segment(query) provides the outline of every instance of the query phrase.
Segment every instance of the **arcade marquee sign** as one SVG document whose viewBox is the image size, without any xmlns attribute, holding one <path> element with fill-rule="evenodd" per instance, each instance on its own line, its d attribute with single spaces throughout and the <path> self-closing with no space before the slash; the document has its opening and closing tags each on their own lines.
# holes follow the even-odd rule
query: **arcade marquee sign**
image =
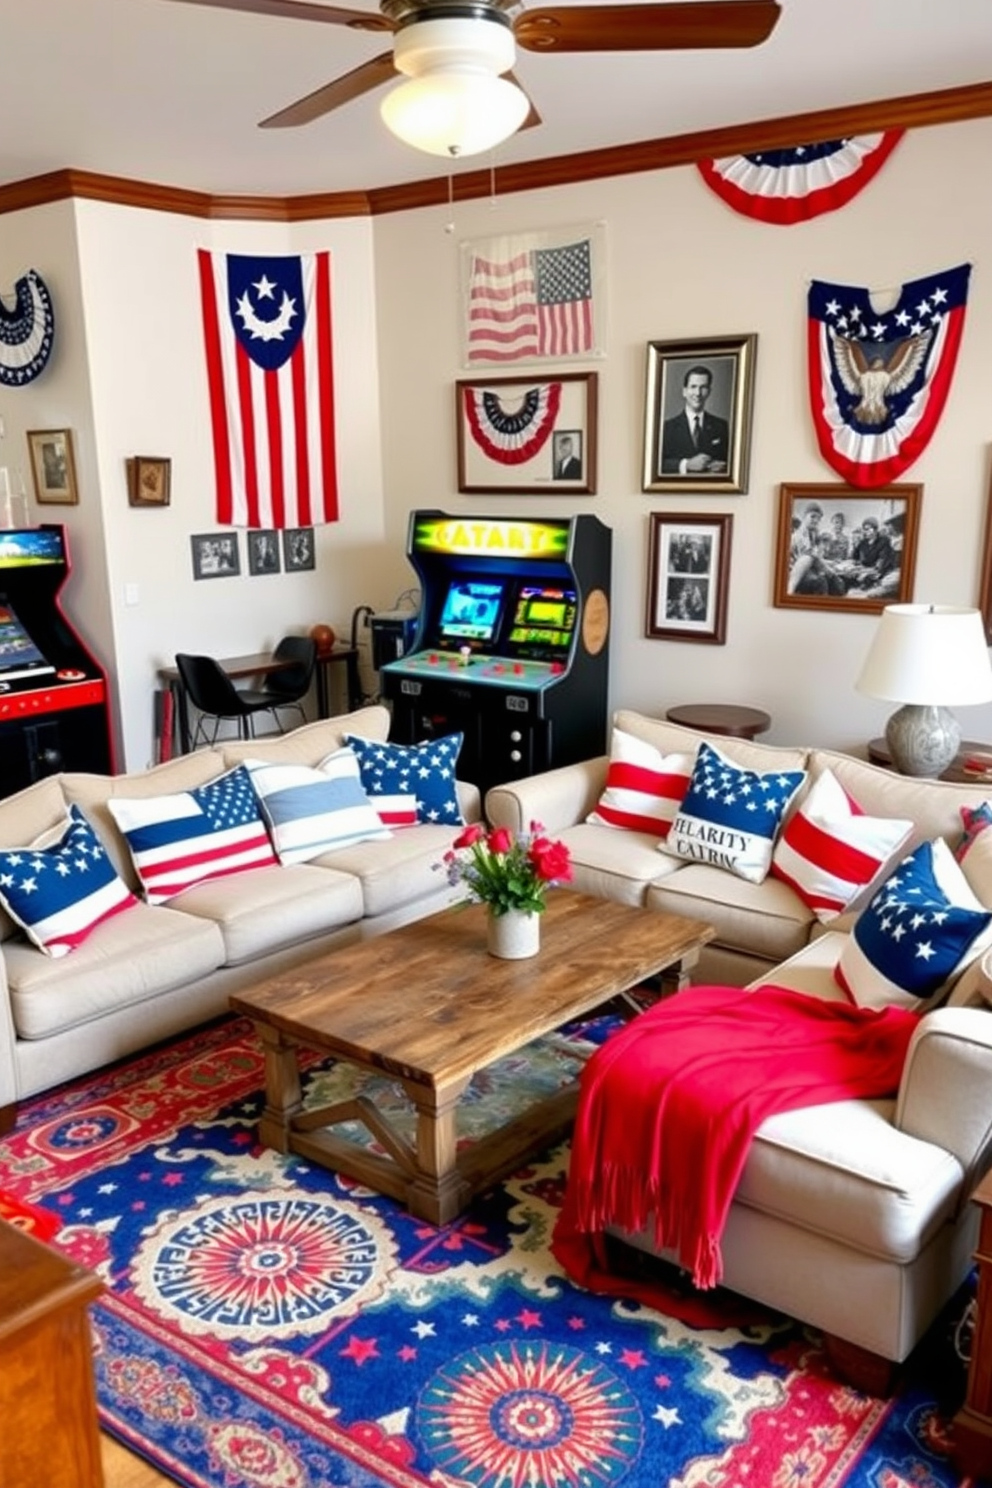
<svg viewBox="0 0 992 1488">
<path fill-rule="evenodd" d="M 572 522 L 544 522 L 521 520 L 443 518 L 418 518 L 414 525 L 412 548 L 414 552 L 458 555 L 508 556 L 519 559 L 565 558 L 567 552 Z"/>
</svg>

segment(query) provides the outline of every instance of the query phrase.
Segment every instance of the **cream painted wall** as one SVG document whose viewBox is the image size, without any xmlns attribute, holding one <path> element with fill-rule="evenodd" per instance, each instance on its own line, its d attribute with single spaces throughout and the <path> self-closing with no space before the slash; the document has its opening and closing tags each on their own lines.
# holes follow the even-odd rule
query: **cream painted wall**
<svg viewBox="0 0 992 1488">
<path fill-rule="evenodd" d="M 992 148 L 992 120 L 920 130 L 906 137 L 874 183 L 845 209 L 789 229 L 760 225 L 729 210 L 703 183 L 694 168 L 682 168 L 457 205 L 451 234 L 447 207 L 380 217 L 375 224 L 376 298 L 379 320 L 388 571 L 396 588 L 409 581 L 410 569 L 402 558 L 409 509 L 424 506 L 484 515 L 592 511 L 614 530 L 611 703 L 658 713 L 677 702 L 749 702 L 769 709 L 775 722 L 766 739 L 856 748 L 881 731 L 891 706 L 860 696 L 853 685 L 877 621 L 868 616 L 775 608 L 772 594 L 779 483 L 837 481 L 817 450 L 808 406 L 805 337 L 806 292 L 810 278 L 884 288 L 969 260 L 974 266 L 962 348 L 950 397 L 929 448 L 901 479 L 924 484 L 915 592 L 919 601 L 973 605 L 977 598 L 992 428 L 992 292 L 984 275 L 983 250 L 992 240 L 992 200 L 980 187 Z M 594 220 L 606 221 L 609 245 L 608 347 L 604 360 L 582 364 L 600 372 L 599 495 L 579 498 L 463 497 L 456 494 L 454 380 L 470 374 L 459 364 L 458 245 L 464 239 Z M 742 496 L 673 496 L 641 492 L 646 342 L 748 332 L 758 333 L 750 489 Z M 648 512 L 732 513 L 734 522 L 727 643 L 721 646 L 644 639 Z M 992 739 L 992 706 L 960 710 L 965 735 Z"/>
</svg>

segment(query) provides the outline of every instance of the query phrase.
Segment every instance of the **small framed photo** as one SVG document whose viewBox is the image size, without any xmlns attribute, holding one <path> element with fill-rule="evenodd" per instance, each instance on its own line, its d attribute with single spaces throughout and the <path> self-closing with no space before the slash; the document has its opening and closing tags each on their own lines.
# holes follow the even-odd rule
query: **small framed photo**
<svg viewBox="0 0 992 1488">
<path fill-rule="evenodd" d="M 278 533 L 275 529 L 249 530 L 247 537 L 248 559 L 249 574 L 253 576 L 259 575 L 276 574 L 281 571 Z"/>
<path fill-rule="evenodd" d="M 757 335 L 749 334 L 701 340 L 657 341 L 648 342 L 642 486 L 645 491 L 739 494 L 747 492 Z"/>
<path fill-rule="evenodd" d="M 287 573 L 315 570 L 315 550 L 314 531 L 312 527 L 285 529 L 282 534 L 284 568 Z"/>
<path fill-rule="evenodd" d="M 783 484 L 781 488 L 775 570 L 774 605 L 781 607 L 880 613 L 886 605 L 912 601 L 922 484 L 901 484 L 867 490 L 838 484 Z"/>
<path fill-rule="evenodd" d="M 725 644 L 732 529 L 733 517 L 677 514 L 650 513 L 648 592 L 646 635 L 652 638 Z"/>
<path fill-rule="evenodd" d="M 78 505 L 78 492 L 71 434 L 70 430 L 40 430 L 27 432 L 36 500 L 40 504 Z"/>
<path fill-rule="evenodd" d="M 194 579 L 199 580 L 235 576 L 240 574 L 240 554 L 237 533 L 232 533 L 191 534 L 191 544 Z"/>
<path fill-rule="evenodd" d="M 169 506 L 171 498 L 171 460 L 167 458 L 137 456 L 126 460 L 129 504 L 134 507 L 159 506 Z"/>
<path fill-rule="evenodd" d="M 458 491 L 468 494 L 594 494 L 596 490 L 598 373 L 574 373 L 555 377 L 503 378 L 456 381 Z"/>
</svg>

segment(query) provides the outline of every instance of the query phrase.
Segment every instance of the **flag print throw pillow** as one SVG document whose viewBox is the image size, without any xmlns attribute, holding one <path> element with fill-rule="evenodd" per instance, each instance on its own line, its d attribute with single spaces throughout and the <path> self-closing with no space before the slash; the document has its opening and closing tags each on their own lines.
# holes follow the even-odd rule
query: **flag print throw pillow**
<svg viewBox="0 0 992 1488">
<path fill-rule="evenodd" d="M 785 824 L 773 852 L 771 873 L 789 884 L 822 923 L 831 920 L 844 911 L 862 890 L 866 889 L 905 842 L 914 825 L 908 820 L 869 817 L 846 791 L 829 768 L 821 774 Z"/>
<path fill-rule="evenodd" d="M 895 867 L 859 916 L 835 967 L 835 978 L 857 1005 L 874 1009 L 897 1005 L 923 1012 L 943 996 L 944 985 L 992 942 L 992 914 L 975 897 L 946 843 L 940 838 L 922 844 Z"/>
<path fill-rule="evenodd" d="M 67 955 L 83 942 L 102 922 L 139 902 L 117 874 L 99 838 L 81 811 L 74 804 L 70 809 L 68 825 L 47 833 L 29 848 L 0 849 L 0 900 L 12 919 L 18 923 L 41 951 L 54 958 Z"/>
<path fill-rule="evenodd" d="M 457 797 L 455 768 L 464 735 L 457 733 L 411 746 L 389 743 L 346 734 L 343 742 L 354 751 L 359 763 L 362 785 L 384 825 L 395 828 L 424 823 L 455 826 L 464 824 Z"/>
<path fill-rule="evenodd" d="M 196 884 L 277 862 L 246 767 L 242 765 L 192 791 L 147 798 L 111 798 L 106 804 L 127 842 L 149 905 L 162 904 Z"/>
<path fill-rule="evenodd" d="M 763 883 L 770 868 L 775 837 L 784 814 L 806 777 L 804 770 L 760 772 L 739 767 L 705 741 L 699 745 L 687 793 L 673 821 L 667 839 L 659 844 L 659 849 L 674 856 L 726 869 L 752 883 Z"/>
<path fill-rule="evenodd" d="M 660 839 L 667 837 L 672 822 L 689 786 L 693 757 L 682 752 L 665 756 L 654 746 L 615 727 L 611 735 L 610 757 L 605 788 L 594 811 L 585 818 L 587 822 L 632 831 L 650 834 Z"/>
<path fill-rule="evenodd" d="M 390 838 L 391 832 L 384 826 L 361 785 L 358 762 L 351 748 L 342 748 L 327 756 L 315 769 L 300 765 L 244 760 L 281 864 L 308 862 L 328 852 L 363 841 Z"/>
<path fill-rule="evenodd" d="M 963 830 L 963 836 L 954 851 L 954 856 L 959 863 L 963 861 L 979 836 L 992 824 L 992 804 L 987 801 L 974 808 L 965 806 L 960 808 Z"/>
</svg>

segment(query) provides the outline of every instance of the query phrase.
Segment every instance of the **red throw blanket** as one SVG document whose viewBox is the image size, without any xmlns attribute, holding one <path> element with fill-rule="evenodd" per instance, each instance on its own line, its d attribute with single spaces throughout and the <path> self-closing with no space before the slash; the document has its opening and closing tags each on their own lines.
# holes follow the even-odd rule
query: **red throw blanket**
<svg viewBox="0 0 992 1488">
<path fill-rule="evenodd" d="M 768 985 L 753 992 L 710 985 L 679 994 L 636 1018 L 598 1050 L 583 1069 L 565 1200 L 553 1234 L 552 1251 L 571 1277 L 591 1290 L 613 1291 L 617 1284 L 605 1275 L 602 1240 L 607 1225 L 635 1231 L 652 1225 L 655 1246 L 674 1251 L 698 1288 L 716 1285 L 723 1273 L 719 1241 L 754 1132 L 771 1113 L 855 1097 L 885 1097 L 896 1092 L 917 1014 L 903 1009 L 870 1010 Z"/>
</svg>

